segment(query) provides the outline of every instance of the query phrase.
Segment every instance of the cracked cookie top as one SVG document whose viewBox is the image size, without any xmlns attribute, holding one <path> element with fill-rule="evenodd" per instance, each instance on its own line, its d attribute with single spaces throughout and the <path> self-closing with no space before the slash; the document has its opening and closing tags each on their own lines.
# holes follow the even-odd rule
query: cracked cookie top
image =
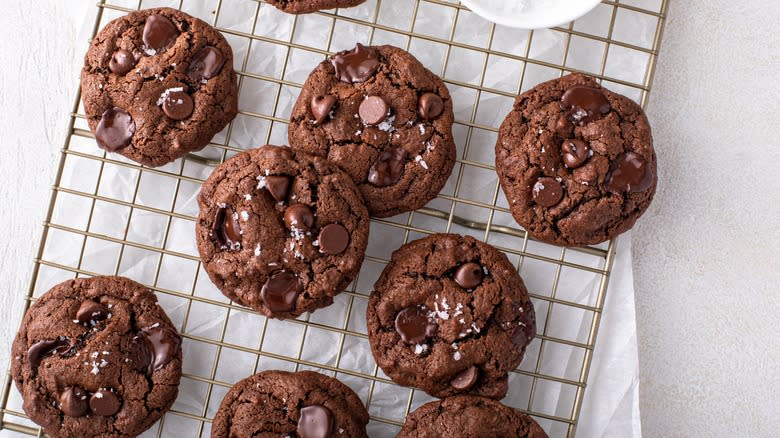
<svg viewBox="0 0 780 438">
<path fill-rule="evenodd" d="M 550 243 L 568 246 L 595 244 L 608 240 L 629 229 L 648 207 L 654 195 L 657 181 L 656 160 L 649 123 L 641 107 L 630 99 L 603 88 L 592 78 L 579 74 L 573 74 L 541 84 L 516 97 L 513 109 L 501 125 L 495 149 L 497 173 L 515 220 L 537 239 Z"/>
<path fill-rule="evenodd" d="M 196 225 L 196 239 L 203 264 L 212 281 L 226 296 L 240 304 L 276 318 L 294 318 L 302 314 L 332 304 L 334 296 L 343 291 L 356 275 L 363 260 L 368 237 L 369 216 L 359 191 L 349 177 L 335 165 L 321 158 L 287 148 L 268 145 L 240 153 L 216 168 L 203 185 L 198 199 L 200 209 Z"/>
<path fill-rule="evenodd" d="M 328 158 L 347 172 L 360 189 L 372 216 L 385 217 L 420 208 L 436 196 L 445 184 L 454 166 L 456 150 L 452 134 L 453 114 L 451 98 L 443 81 L 424 67 L 410 53 L 392 46 L 365 46 L 359 44 L 352 50 L 340 52 L 319 64 L 310 75 L 303 87 L 292 113 L 288 134 L 291 147 Z"/>
<path fill-rule="evenodd" d="M 376 362 L 391 379 L 402 385 L 418 387 L 435 397 L 445 397 L 466 393 L 501 399 L 507 393 L 508 373 L 520 364 L 527 346 L 536 334 L 535 312 L 522 280 L 505 255 L 496 249 L 471 237 L 452 234 L 436 234 L 407 244 L 396 250 L 375 285 L 368 302 L 367 319 L 369 341 Z"/>
<path fill-rule="evenodd" d="M 505 438 L 547 438 L 547 434 L 533 418 L 515 409 L 511 408 L 491 399 L 480 397 L 463 395 L 426 403 L 407 416 L 403 427 L 396 438 L 449 438 L 453 437 L 468 438 L 500 437 Z"/>
<path fill-rule="evenodd" d="M 148 428 L 168 410 L 175 400 L 182 371 L 181 338 L 151 292 L 141 285 L 123 277 L 95 277 L 66 281 L 54 287 L 35 302 L 26 314 L 12 347 L 12 376 L 22 395 L 24 411 L 52 437 L 68 437 L 91 436 L 116 437 L 136 436 Z"/>
<path fill-rule="evenodd" d="M 236 383 L 224 397 L 214 419 L 211 438 L 278 437 L 323 438 L 363 438 L 368 436 L 366 432 L 369 416 L 359 397 L 348 387 L 336 379 L 312 371 L 303 371 L 294 373 L 281 371 L 264 371 Z"/>
<path fill-rule="evenodd" d="M 288 13 L 299 14 L 314 12 L 318 10 L 323 10 L 327 9 L 349 7 L 356 6 L 366 1 L 364 0 L 268 0 L 269 3 L 281 10 Z"/>
<path fill-rule="evenodd" d="M 206 146 L 213 136 L 225 127 L 237 114 L 237 81 L 233 66 L 232 50 L 222 35 L 203 21 L 171 8 L 158 8 L 132 12 L 108 23 L 94 38 L 86 55 L 81 77 L 82 99 L 90 129 L 94 132 L 98 146 L 110 152 L 117 152 L 137 162 L 150 166 L 160 166 Z"/>
</svg>

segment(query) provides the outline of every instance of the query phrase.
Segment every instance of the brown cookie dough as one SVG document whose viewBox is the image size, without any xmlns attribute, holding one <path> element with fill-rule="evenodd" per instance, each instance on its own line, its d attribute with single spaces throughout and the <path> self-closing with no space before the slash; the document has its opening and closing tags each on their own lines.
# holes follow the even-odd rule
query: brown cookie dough
<svg viewBox="0 0 780 438">
<path fill-rule="evenodd" d="M 348 387 L 335 378 L 309 371 L 293 373 L 281 371 L 264 371 L 240 381 L 226 394 L 214 419 L 211 438 L 288 437 L 311 438 L 363 438 L 368 436 L 366 432 L 369 416 L 359 397 Z"/>
<path fill-rule="evenodd" d="M 608 240 L 630 229 L 652 201 L 657 181 L 656 160 L 649 123 L 641 107 L 630 99 L 603 88 L 593 79 L 579 74 L 573 74 L 538 85 L 517 97 L 513 109 L 502 124 L 495 149 L 497 172 L 515 220 L 537 239 L 550 243 L 567 246 L 595 244 Z"/>
<path fill-rule="evenodd" d="M 54 287 L 35 302 L 26 314 L 12 347 L 12 377 L 22 395 L 24 412 L 51 437 L 120 437 L 137 436 L 158 420 L 171 406 L 176 398 L 182 370 L 181 339 L 152 292 L 141 285 L 123 277 L 95 277 L 66 281 Z"/>
<path fill-rule="evenodd" d="M 309 13 L 321 10 L 336 8 L 340 8 L 356 6 L 365 2 L 365 0 L 268 0 L 269 3 L 281 10 L 288 13 L 297 14 Z"/>
<path fill-rule="evenodd" d="M 548 436 L 535 420 L 523 413 L 491 399 L 474 396 L 455 396 L 443 400 L 430 402 L 422 406 L 407 416 L 404 425 L 397 438 L 487 438 L 544 438 Z"/>
<path fill-rule="evenodd" d="M 361 196 L 351 179 L 335 165 L 321 158 L 287 148 L 268 145 L 238 154 L 217 168 L 203 184 L 199 198 L 200 210 L 196 226 L 197 245 L 205 268 L 214 284 L 230 299 L 275 318 L 294 318 L 305 312 L 327 306 L 355 277 L 363 260 L 368 237 L 369 217 Z"/>
<path fill-rule="evenodd" d="M 404 245 L 393 253 L 391 260 L 376 283 L 368 302 L 367 319 L 369 341 L 376 362 L 388 376 L 398 384 L 417 387 L 436 397 L 445 397 L 465 393 L 495 398 L 505 397 L 508 385 L 508 373 L 520 364 L 527 346 L 536 334 L 534 309 L 522 280 L 504 254 L 492 247 L 473 238 L 450 234 L 437 234 Z"/>
<path fill-rule="evenodd" d="M 137 162 L 150 166 L 160 166 L 206 146 L 214 135 L 224 128 L 237 114 L 237 81 L 233 66 L 232 50 L 222 35 L 203 21 L 171 8 L 158 8 L 132 12 L 109 23 L 97 34 L 86 55 L 81 77 L 82 99 L 90 129 L 94 132 L 98 146 L 110 152 L 117 152 Z"/>
<path fill-rule="evenodd" d="M 316 67 L 305 83 L 292 113 L 288 134 L 291 147 L 327 158 L 342 167 L 352 178 L 360 189 L 372 216 L 385 217 L 420 208 L 436 196 L 445 184 L 454 166 L 456 150 L 452 134 L 453 114 L 451 98 L 443 81 L 424 67 L 409 53 L 393 46 L 365 47 L 359 44 L 355 49 L 331 56 Z"/>
</svg>

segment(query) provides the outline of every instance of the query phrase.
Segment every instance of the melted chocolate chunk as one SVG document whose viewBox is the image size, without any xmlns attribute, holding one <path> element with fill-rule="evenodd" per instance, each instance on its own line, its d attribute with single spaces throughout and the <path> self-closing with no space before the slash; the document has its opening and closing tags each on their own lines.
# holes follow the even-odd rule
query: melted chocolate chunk
<svg viewBox="0 0 780 438">
<path fill-rule="evenodd" d="M 590 149 L 586 143 L 577 139 L 567 139 L 563 141 L 561 148 L 563 161 L 567 168 L 574 169 L 580 167 L 586 162 L 590 155 Z"/>
<path fill-rule="evenodd" d="M 296 300 L 299 294 L 303 289 L 298 277 L 295 273 L 283 270 L 271 275 L 261 289 L 261 297 L 266 306 L 273 312 L 288 312 L 294 310 Z"/>
<path fill-rule="evenodd" d="M 183 91 L 173 91 L 171 92 L 167 92 L 163 95 L 162 108 L 164 113 L 170 118 L 178 121 L 186 119 L 193 113 L 194 107 L 194 101 L 190 95 Z"/>
<path fill-rule="evenodd" d="M 225 249 L 236 250 L 241 248 L 241 244 L 242 238 L 240 226 L 237 215 L 231 207 L 222 207 L 217 212 L 214 222 L 212 233 L 214 239 L 221 249 Z"/>
<path fill-rule="evenodd" d="M 300 417 L 297 427 L 297 432 L 300 438 L 331 438 L 333 431 L 333 425 L 334 421 L 332 413 L 328 408 L 320 405 L 312 405 L 301 408 Z"/>
<path fill-rule="evenodd" d="M 28 349 L 28 359 L 30 366 L 34 369 L 36 369 L 44 358 L 56 354 L 62 354 L 68 351 L 70 347 L 70 343 L 67 337 L 59 337 L 58 339 L 52 340 L 42 340 L 35 343 Z"/>
<path fill-rule="evenodd" d="M 318 95 L 313 97 L 310 104 L 310 108 L 314 117 L 316 123 L 319 125 L 323 124 L 329 116 L 333 108 L 337 102 L 337 98 L 335 96 L 327 95 Z"/>
<path fill-rule="evenodd" d="M 543 207 L 551 207 L 557 205 L 563 198 L 563 189 L 561 184 L 553 178 L 549 177 L 542 177 L 537 180 L 532 189 L 532 197 L 535 203 Z"/>
<path fill-rule="evenodd" d="M 179 34 L 179 32 L 175 25 L 167 18 L 159 14 L 155 14 L 147 17 L 143 32 L 142 39 L 147 49 L 156 52 L 151 55 L 164 50 L 172 46 Z"/>
<path fill-rule="evenodd" d="M 348 230 L 342 224 L 327 224 L 319 233 L 318 238 L 320 249 L 325 254 L 333 255 L 342 253 L 348 246 L 350 242 L 350 238 Z"/>
<path fill-rule="evenodd" d="M 418 110 L 421 117 L 425 120 L 432 120 L 438 117 L 444 111 L 444 102 L 437 94 L 428 92 L 419 97 Z"/>
<path fill-rule="evenodd" d="M 455 271 L 454 278 L 456 283 L 465 289 L 472 289 L 480 285 L 484 277 L 483 267 L 476 263 L 470 262 L 462 265 Z"/>
<path fill-rule="evenodd" d="M 290 184 L 291 178 L 287 176 L 282 176 L 273 175 L 265 177 L 266 187 L 273 198 L 278 202 L 284 202 L 286 199 Z"/>
<path fill-rule="evenodd" d="M 437 327 L 434 320 L 428 316 L 424 308 L 420 306 L 412 306 L 404 309 L 399 312 L 395 319 L 395 329 L 403 341 L 409 344 L 415 345 L 424 343 L 435 334 Z"/>
<path fill-rule="evenodd" d="M 108 315 L 108 309 L 103 305 L 97 302 L 90 300 L 86 300 L 80 305 L 75 318 L 83 325 L 95 325 L 95 323 L 106 319 Z"/>
<path fill-rule="evenodd" d="M 633 152 L 629 152 L 619 157 L 612 165 L 610 172 L 607 178 L 606 185 L 607 190 L 616 194 L 643 192 L 651 187 L 654 177 L 653 172 L 646 160 L 639 155 Z"/>
<path fill-rule="evenodd" d="M 155 371 L 159 370 L 172 360 L 177 357 L 181 344 L 181 339 L 179 335 L 166 328 L 159 327 L 148 327 L 141 330 L 140 335 L 145 338 L 148 343 L 149 350 L 149 367 L 151 371 Z"/>
<path fill-rule="evenodd" d="M 109 62 L 109 69 L 114 73 L 120 75 L 124 75 L 132 69 L 136 65 L 136 60 L 132 53 L 124 49 L 120 49 L 114 52 Z"/>
<path fill-rule="evenodd" d="M 401 178 L 408 154 L 404 148 L 395 146 L 390 146 L 380 154 L 379 158 L 372 165 L 369 170 L 368 178 L 368 182 L 373 185 L 379 187 L 389 186 L 395 183 Z"/>
<path fill-rule="evenodd" d="M 380 66 L 380 62 L 376 50 L 370 47 L 366 47 L 359 43 L 352 51 L 344 51 L 337 54 L 331 58 L 331 62 L 335 69 L 335 73 L 339 80 L 347 83 L 364 82 L 374 75 Z"/>
<path fill-rule="evenodd" d="M 115 152 L 128 146 L 136 130 L 136 125 L 130 114 L 118 107 L 114 107 L 105 111 L 102 115 L 95 132 L 95 137 L 97 142 L 100 147 L 110 152 Z"/>
<path fill-rule="evenodd" d="M 582 126 L 593 121 L 599 120 L 611 110 L 611 105 L 602 91 L 596 88 L 584 86 L 574 86 L 566 91 L 563 95 L 561 101 L 561 107 L 566 113 L 566 119 L 575 124 Z"/>
<path fill-rule="evenodd" d="M 75 386 L 71 387 L 66 387 L 60 395 L 59 400 L 60 410 L 66 415 L 70 417 L 80 417 L 86 415 L 88 411 L 87 393 L 82 388 Z"/>
<path fill-rule="evenodd" d="M 212 46 L 206 46 L 199 50 L 193 57 L 188 69 L 188 75 L 192 80 L 199 81 L 206 81 L 217 75 L 220 71 L 225 61 L 224 55 L 216 48 Z"/>
<path fill-rule="evenodd" d="M 285 209 L 284 214 L 284 222 L 288 229 L 292 230 L 309 231 L 314 223 L 314 216 L 311 210 L 307 205 L 301 204 L 292 204 Z"/>
<path fill-rule="evenodd" d="M 471 366 L 457 375 L 456 377 L 451 380 L 450 384 L 454 389 L 459 390 L 466 390 L 473 386 L 476 382 L 478 377 L 478 371 L 475 366 Z"/>
<path fill-rule="evenodd" d="M 105 389 L 100 389 L 90 397 L 89 404 L 91 410 L 95 415 L 102 416 L 111 416 L 115 414 L 120 410 L 122 403 L 118 396 L 112 391 Z"/>
</svg>

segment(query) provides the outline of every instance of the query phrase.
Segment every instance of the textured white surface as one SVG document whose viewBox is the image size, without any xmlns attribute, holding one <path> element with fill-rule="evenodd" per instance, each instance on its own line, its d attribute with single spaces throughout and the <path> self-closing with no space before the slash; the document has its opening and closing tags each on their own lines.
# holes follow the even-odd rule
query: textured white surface
<svg viewBox="0 0 780 438">
<path fill-rule="evenodd" d="M 679 0 L 672 5 L 650 107 L 660 165 L 661 182 L 656 200 L 633 234 L 635 279 L 639 333 L 642 419 L 645 436 L 769 436 L 780 427 L 774 407 L 779 406 L 778 393 L 780 326 L 778 322 L 778 226 L 780 191 L 777 181 L 779 141 L 771 135 L 780 119 L 777 73 L 780 12 L 774 0 L 758 0 L 734 14 L 733 3 L 722 0 Z M 89 2 L 35 1 L 8 1 L 0 18 L 1 51 L 0 100 L 5 107 L 0 123 L 0 200 L 4 201 L 0 213 L 0 331 L 0 368 L 6 369 L 10 340 L 16 327 L 48 201 L 69 112 L 73 103 L 83 43 L 78 34 Z"/>
</svg>

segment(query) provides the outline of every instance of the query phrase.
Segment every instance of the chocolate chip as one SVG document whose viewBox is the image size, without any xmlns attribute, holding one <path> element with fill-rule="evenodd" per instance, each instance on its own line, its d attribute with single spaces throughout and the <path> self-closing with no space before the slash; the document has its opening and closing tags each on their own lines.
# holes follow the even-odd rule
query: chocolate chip
<svg viewBox="0 0 780 438">
<path fill-rule="evenodd" d="M 611 106 L 608 100 L 604 94 L 600 89 L 584 86 L 574 86 L 566 91 L 563 95 L 561 101 L 561 108 L 566 112 L 566 116 L 569 121 L 575 124 L 582 126 L 593 121 L 599 120 L 611 110 Z"/>
<path fill-rule="evenodd" d="M 484 273 L 481 265 L 471 262 L 462 265 L 455 271 L 454 279 L 456 283 L 465 289 L 472 289 L 480 285 L 484 277 Z"/>
<path fill-rule="evenodd" d="M 443 100 L 435 93 L 428 92 L 419 97 L 418 108 L 421 117 L 425 120 L 432 120 L 438 117 L 443 112 L 444 106 Z"/>
<path fill-rule="evenodd" d="M 567 118 L 565 114 L 560 116 L 556 122 L 555 131 L 559 136 L 564 137 L 570 135 L 573 130 L 573 126 L 571 122 Z"/>
<path fill-rule="evenodd" d="M 284 214 L 284 222 L 288 229 L 306 231 L 310 230 L 314 223 L 314 216 L 310 208 L 303 204 L 292 204 L 285 209 Z"/>
<path fill-rule="evenodd" d="M 535 203 L 544 207 L 551 207 L 559 203 L 563 197 L 563 189 L 561 184 L 553 178 L 549 177 L 542 177 L 537 180 L 532 189 L 532 197 Z"/>
<path fill-rule="evenodd" d="M 88 407 L 87 394 L 82 388 L 75 386 L 71 387 L 66 387 L 59 397 L 60 410 L 66 415 L 70 417 L 80 417 L 85 415 L 88 411 Z"/>
<path fill-rule="evenodd" d="M 387 118 L 389 108 L 387 102 L 379 96 L 369 96 L 362 101 L 359 107 L 358 112 L 361 119 L 366 125 L 375 125 L 379 124 Z"/>
<path fill-rule="evenodd" d="M 450 381 L 450 385 L 457 390 L 465 390 L 471 387 L 476 383 L 478 376 L 478 369 L 474 366 L 472 366 L 461 372 L 454 378 Z"/>
<path fill-rule="evenodd" d="M 76 318 L 82 325 L 93 325 L 97 322 L 106 319 L 108 315 L 108 309 L 103 305 L 97 302 L 90 300 L 85 300 L 80 306 L 76 314 Z"/>
<path fill-rule="evenodd" d="M 374 186 L 381 187 L 392 185 L 399 180 L 403 172 L 407 156 L 407 152 L 404 148 L 396 146 L 390 146 L 380 154 L 379 158 L 373 163 L 369 170 L 368 178 L 368 182 Z"/>
<path fill-rule="evenodd" d="M 122 404 L 118 396 L 109 390 L 105 389 L 100 389 L 90 397 L 89 404 L 91 410 L 95 415 L 102 416 L 112 416 L 118 412 Z"/>
<path fill-rule="evenodd" d="M 184 91 L 173 91 L 167 90 L 162 96 L 162 108 L 164 113 L 170 118 L 177 121 L 186 119 L 193 113 L 194 107 L 194 103 L 192 97 Z"/>
<path fill-rule="evenodd" d="M 261 298 L 271 312 L 286 312 L 294 310 L 296 301 L 298 294 L 302 291 L 302 287 L 296 274 L 289 271 L 279 271 L 270 276 L 261 289 Z"/>
<path fill-rule="evenodd" d="M 297 432 L 300 438 L 331 438 L 333 430 L 333 416 L 331 411 L 326 407 L 319 405 L 304 406 L 300 411 L 300 418 L 297 427 Z"/>
<path fill-rule="evenodd" d="M 205 46 L 196 53 L 193 57 L 188 68 L 188 75 L 192 80 L 197 81 L 207 80 L 217 75 L 223 66 L 225 59 L 220 50 L 212 46 Z"/>
<path fill-rule="evenodd" d="M 336 76 L 340 81 L 348 83 L 364 82 L 374 75 L 380 64 L 376 50 L 371 47 L 366 47 L 358 43 L 354 49 L 350 51 L 342 51 L 332 57 L 331 62 L 334 67 Z"/>
<path fill-rule="evenodd" d="M 606 187 L 609 192 L 617 194 L 642 192 L 647 190 L 653 183 L 654 175 L 647 161 L 639 155 L 633 152 L 629 152 L 622 155 L 612 164 L 611 169 L 606 181 Z"/>
<path fill-rule="evenodd" d="M 118 107 L 114 107 L 104 112 L 98 125 L 95 132 L 95 137 L 97 142 L 100 147 L 110 152 L 115 152 L 128 146 L 136 130 L 136 126 L 130 114 Z"/>
<path fill-rule="evenodd" d="M 229 207 L 222 207 L 217 211 L 212 231 L 212 236 L 221 249 L 227 249 L 236 250 L 241 248 L 241 244 L 242 238 L 240 226 L 236 213 Z"/>
<path fill-rule="evenodd" d="M 412 306 L 404 309 L 399 312 L 395 319 L 395 329 L 404 342 L 415 345 L 423 343 L 435 334 L 437 326 L 434 321 L 427 314 L 424 308 L 420 306 Z"/>
<path fill-rule="evenodd" d="M 159 14 L 155 14 L 147 17 L 142 36 L 142 39 L 147 49 L 159 52 L 170 47 L 175 41 L 179 34 L 179 32 L 175 25 L 167 18 Z"/>
<path fill-rule="evenodd" d="M 561 148 L 564 164 L 571 169 L 577 168 L 583 165 L 590 155 L 590 149 L 586 143 L 577 139 L 567 139 L 563 141 Z"/>
<path fill-rule="evenodd" d="M 42 340 L 35 343 L 28 349 L 28 359 L 30 366 L 34 369 L 38 367 L 43 358 L 56 354 L 61 354 L 69 350 L 70 344 L 68 338 L 60 337 L 58 339 L 50 340 L 52 339 Z"/>
<path fill-rule="evenodd" d="M 147 337 L 141 334 L 138 334 L 132 338 L 127 347 L 127 363 L 135 370 L 151 374 L 152 370 L 151 365 L 153 362 L 150 342 Z"/>
<path fill-rule="evenodd" d="M 132 53 L 124 49 L 120 49 L 114 52 L 109 62 L 109 68 L 114 74 L 123 75 L 130 71 L 136 65 L 136 60 Z"/>
<path fill-rule="evenodd" d="M 266 187 L 273 198 L 278 202 L 284 202 L 286 199 L 290 184 L 291 177 L 285 176 L 279 176 L 273 175 L 271 176 L 266 176 L 265 179 L 266 183 Z"/>
<path fill-rule="evenodd" d="M 329 115 L 337 101 L 336 97 L 329 95 L 318 95 L 313 97 L 310 103 L 310 107 L 316 123 L 319 125 L 323 124 Z"/>
<path fill-rule="evenodd" d="M 148 359 L 151 370 L 156 371 L 162 368 L 173 359 L 177 357 L 181 344 L 181 337 L 168 328 L 158 326 L 156 327 L 148 327 L 141 330 L 140 335 L 144 337 L 147 341 L 151 351 Z"/>
<path fill-rule="evenodd" d="M 329 224 L 323 227 L 318 236 L 319 246 L 322 252 L 326 254 L 333 255 L 342 253 L 348 246 L 350 242 L 350 236 L 348 231 L 342 224 Z"/>
</svg>

